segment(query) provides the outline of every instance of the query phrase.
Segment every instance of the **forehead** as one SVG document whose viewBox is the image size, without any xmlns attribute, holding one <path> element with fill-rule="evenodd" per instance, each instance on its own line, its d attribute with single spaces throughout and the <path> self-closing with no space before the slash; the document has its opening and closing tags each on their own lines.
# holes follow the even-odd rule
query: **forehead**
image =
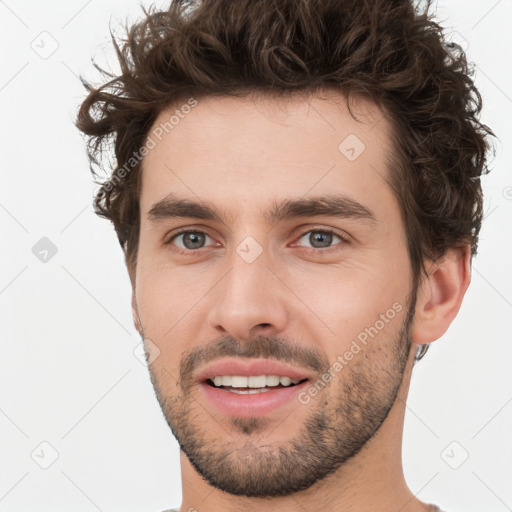
<svg viewBox="0 0 512 512">
<path fill-rule="evenodd" d="M 336 191 L 344 193 L 361 203 L 393 199 L 388 185 L 390 144 L 389 126 L 382 110 L 371 101 L 361 98 L 351 98 L 348 107 L 346 98 L 337 91 L 325 91 L 314 95 L 295 94 L 290 96 L 273 97 L 249 96 L 244 98 L 224 97 L 209 97 L 198 99 L 194 107 L 181 108 L 194 102 L 176 105 L 160 113 L 148 135 L 152 140 L 152 148 L 143 160 L 141 211 L 146 213 L 154 203 L 170 193 L 183 197 L 208 200 L 228 212 L 230 205 L 245 205 L 262 215 L 261 201 L 323 194 Z"/>
</svg>

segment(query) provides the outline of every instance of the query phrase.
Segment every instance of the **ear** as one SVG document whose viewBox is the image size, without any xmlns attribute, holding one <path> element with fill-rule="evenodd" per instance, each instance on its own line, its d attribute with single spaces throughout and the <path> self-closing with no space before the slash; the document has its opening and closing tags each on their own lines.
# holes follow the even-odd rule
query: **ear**
<svg viewBox="0 0 512 512">
<path fill-rule="evenodd" d="M 419 345 L 426 344 L 438 339 L 446 332 L 459 310 L 463 299 L 471 280 L 471 257 L 470 246 L 450 250 L 440 260 L 430 263 L 427 267 L 428 276 L 424 277 L 419 287 L 416 304 L 415 316 L 413 322 L 411 334 L 412 340 Z"/>
<path fill-rule="evenodd" d="M 135 290 L 136 289 L 132 288 L 132 298 L 131 302 L 132 306 L 132 313 L 134 324 L 136 329 L 142 337 L 142 327 L 140 319 L 136 302 Z"/>
</svg>

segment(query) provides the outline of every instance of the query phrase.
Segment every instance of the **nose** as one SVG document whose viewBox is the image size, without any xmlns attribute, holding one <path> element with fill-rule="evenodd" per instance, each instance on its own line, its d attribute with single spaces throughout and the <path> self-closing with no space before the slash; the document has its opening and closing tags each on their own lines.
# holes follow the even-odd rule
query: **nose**
<svg viewBox="0 0 512 512">
<path fill-rule="evenodd" d="M 213 304 L 208 317 L 209 325 L 222 335 L 228 334 L 238 340 L 247 339 L 253 336 L 276 334 L 285 330 L 288 319 L 288 314 L 286 304 L 286 288 L 275 274 L 267 265 L 267 260 L 262 256 L 251 263 L 245 262 L 235 254 L 232 266 L 213 290 L 212 298 Z"/>
</svg>

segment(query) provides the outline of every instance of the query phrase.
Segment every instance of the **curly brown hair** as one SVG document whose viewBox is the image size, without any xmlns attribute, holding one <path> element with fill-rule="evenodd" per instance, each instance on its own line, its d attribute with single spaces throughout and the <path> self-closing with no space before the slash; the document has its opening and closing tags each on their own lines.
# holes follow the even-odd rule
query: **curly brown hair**
<svg viewBox="0 0 512 512">
<path fill-rule="evenodd" d="M 324 89 L 333 89 L 348 97 L 352 94 L 369 98 L 383 110 L 391 127 L 393 150 L 390 156 L 391 184 L 398 198 L 405 227 L 415 286 L 418 282 L 426 260 L 440 258 L 449 248 L 469 246 L 475 256 L 483 214 L 480 176 L 487 171 L 488 136 L 494 133 L 479 121 L 482 103 L 464 52 L 448 45 L 441 27 L 431 18 L 429 0 L 422 11 L 408 0 L 173 0 L 168 10 L 144 9 L 144 19 L 126 29 L 126 38 L 118 41 L 112 36 L 122 72 L 117 76 L 98 67 L 107 81 L 96 88 L 82 78 L 88 93 L 79 110 L 76 125 L 88 138 L 88 153 L 93 174 L 101 186 L 95 198 L 95 213 L 112 221 L 124 252 L 132 284 L 135 276 L 139 231 L 140 158 L 136 159 L 158 114 L 191 98 L 226 95 L 243 97 L 252 92 L 268 96 L 298 91 L 314 94 Z M 113 150 L 117 161 L 112 165 L 104 163 L 103 152 Z M 106 169 L 107 181 L 98 181 L 98 169 Z"/>
</svg>

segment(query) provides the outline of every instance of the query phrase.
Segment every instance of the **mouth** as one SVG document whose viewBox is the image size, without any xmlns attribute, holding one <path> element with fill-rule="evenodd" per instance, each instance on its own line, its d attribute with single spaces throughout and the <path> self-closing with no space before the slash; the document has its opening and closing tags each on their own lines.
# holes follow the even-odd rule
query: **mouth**
<svg viewBox="0 0 512 512">
<path fill-rule="evenodd" d="M 310 372 L 275 361 L 258 359 L 246 360 L 230 358 L 218 361 L 208 366 L 197 374 L 194 379 L 198 385 L 205 400 L 205 406 L 230 417 L 260 417 L 281 409 L 285 407 L 298 407 L 300 403 L 296 396 L 307 387 L 314 377 Z"/>
<path fill-rule="evenodd" d="M 309 379 L 292 379 L 288 376 L 270 375 L 248 376 L 237 376 L 225 375 L 223 376 L 216 376 L 212 379 L 208 379 L 204 382 L 210 386 L 219 389 L 238 394 L 255 394 L 268 392 L 274 390 L 293 387 L 304 382 Z"/>
</svg>

